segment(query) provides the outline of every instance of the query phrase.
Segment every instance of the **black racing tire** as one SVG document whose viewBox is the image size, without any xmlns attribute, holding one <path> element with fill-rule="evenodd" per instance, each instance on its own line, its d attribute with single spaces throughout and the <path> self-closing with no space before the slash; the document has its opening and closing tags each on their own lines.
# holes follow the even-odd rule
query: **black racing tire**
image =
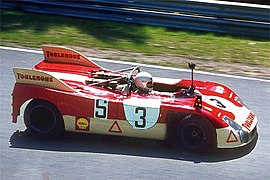
<svg viewBox="0 0 270 180">
<path fill-rule="evenodd" d="M 209 152 L 213 152 L 216 150 L 217 146 L 216 132 L 214 127 L 211 122 L 205 118 L 198 116 L 189 115 L 182 119 L 177 129 L 177 140 L 179 144 L 189 151 L 203 153 Z"/>
<path fill-rule="evenodd" d="M 44 100 L 34 99 L 27 106 L 24 112 L 24 122 L 27 128 L 27 131 L 32 137 L 42 139 L 51 139 L 60 136 L 64 131 L 64 122 L 62 117 L 59 111 L 54 105 L 49 102 Z"/>
</svg>

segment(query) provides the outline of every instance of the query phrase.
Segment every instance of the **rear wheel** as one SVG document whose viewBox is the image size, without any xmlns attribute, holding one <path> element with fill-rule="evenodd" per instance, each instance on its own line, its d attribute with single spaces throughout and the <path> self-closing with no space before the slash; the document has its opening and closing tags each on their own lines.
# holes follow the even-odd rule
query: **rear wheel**
<svg viewBox="0 0 270 180">
<path fill-rule="evenodd" d="M 215 129 L 211 123 L 206 119 L 202 117 L 195 116 L 191 116 L 189 115 L 182 120 L 177 130 L 177 137 L 178 141 L 182 146 L 188 150 L 195 152 L 212 152 L 216 150 L 217 143 L 216 142 L 216 134 Z"/>
<path fill-rule="evenodd" d="M 41 100 L 32 100 L 27 106 L 24 113 L 24 121 L 27 128 L 27 132 L 32 136 L 36 138 L 49 139 L 56 137 L 63 133 L 64 129 L 64 124 L 63 119 L 58 109 L 52 104 L 47 101 Z"/>
</svg>

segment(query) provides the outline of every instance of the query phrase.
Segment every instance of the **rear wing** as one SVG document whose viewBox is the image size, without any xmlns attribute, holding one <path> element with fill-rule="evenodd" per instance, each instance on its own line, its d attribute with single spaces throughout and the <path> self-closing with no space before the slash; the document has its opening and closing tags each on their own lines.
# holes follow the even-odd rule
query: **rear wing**
<svg viewBox="0 0 270 180">
<path fill-rule="evenodd" d="M 84 55 L 72 49 L 66 48 L 67 47 L 55 46 L 42 46 L 42 48 L 44 56 L 44 60 L 48 62 L 64 63 L 69 64 L 73 64 L 87 66 L 93 68 L 103 69 L 106 70 L 103 67 L 95 63 Z"/>
<path fill-rule="evenodd" d="M 13 68 L 14 75 L 17 83 L 34 85 L 39 86 L 47 87 L 49 88 L 61 90 L 69 92 L 75 92 L 75 90 L 71 87 L 65 83 L 61 80 L 55 77 L 48 73 L 43 71 L 25 68 Z"/>
</svg>

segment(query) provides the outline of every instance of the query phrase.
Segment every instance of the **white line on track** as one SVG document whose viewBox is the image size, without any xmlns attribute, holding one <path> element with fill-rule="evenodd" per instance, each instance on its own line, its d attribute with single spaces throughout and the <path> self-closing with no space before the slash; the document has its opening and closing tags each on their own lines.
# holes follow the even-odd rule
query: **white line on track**
<svg viewBox="0 0 270 180">
<path fill-rule="evenodd" d="M 175 71 L 182 72 L 190 72 L 190 70 L 186 69 L 177 68 L 160 66 L 156 65 L 150 65 L 138 63 L 112 60 L 98 58 L 94 58 L 90 57 L 92 60 L 96 61 L 113 63 L 118 64 L 124 64 L 137 66 L 153 68 L 160 69 Z M 196 74 L 201 74 L 215 76 L 230 78 L 241 79 L 258 81 L 265 82 L 270 82 L 270 80 L 264 79 L 255 78 L 240 76 L 224 74 L 214 73 L 202 71 L 196 71 Z M 0 49 L 17 51 L 24 52 L 26 52 L 38 54 L 43 54 L 43 52 L 39 50 L 35 50 L 19 48 L 8 47 L 0 46 Z"/>
</svg>

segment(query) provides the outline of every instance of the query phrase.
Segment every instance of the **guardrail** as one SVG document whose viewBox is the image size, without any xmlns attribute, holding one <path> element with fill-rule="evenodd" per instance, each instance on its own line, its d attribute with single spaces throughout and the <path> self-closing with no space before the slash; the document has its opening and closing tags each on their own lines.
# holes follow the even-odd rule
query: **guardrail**
<svg viewBox="0 0 270 180">
<path fill-rule="evenodd" d="M 98 0 L 76 1 L 40 0 L 24 0 L 15 2 L 3 1 L 1 3 L 2 8 L 19 8 L 27 11 L 41 13 L 62 15 L 76 17 L 94 19 L 109 20 L 145 24 L 195 30 L 206 31 L 230 34 L 236 34 L 269 38 L 270 36 L 270 6 L 264 5 L 258 5 L 242 3 L 236 3 L 220 1 L 190 0 L 167 1 L 145 0 Z"/>
</svg>

